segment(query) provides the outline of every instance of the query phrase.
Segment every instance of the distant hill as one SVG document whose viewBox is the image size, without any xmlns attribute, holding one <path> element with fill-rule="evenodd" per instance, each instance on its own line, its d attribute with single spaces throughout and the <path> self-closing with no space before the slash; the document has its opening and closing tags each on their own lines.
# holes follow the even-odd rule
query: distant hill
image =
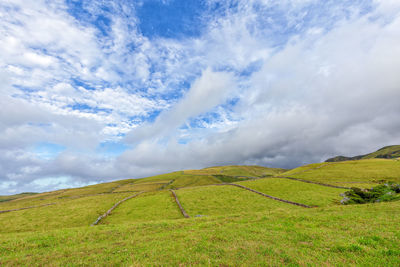
<svg viewBox="0 0 400 267">
<path fill-rule="evenodd" d="M 372 153 L 367 154 L 363 155 L 353 156 L 355 157 L 338 156 L 331 158 L 328 159 L 324 162 L 336 162 L 354 160 L 368 159 L 379 158 L 384 158 L 388 159 L 399 158 L 400 156 L 400 145 L 393 145 L 391 146 L 387 146 L 380 149 Z"/>
</svg>

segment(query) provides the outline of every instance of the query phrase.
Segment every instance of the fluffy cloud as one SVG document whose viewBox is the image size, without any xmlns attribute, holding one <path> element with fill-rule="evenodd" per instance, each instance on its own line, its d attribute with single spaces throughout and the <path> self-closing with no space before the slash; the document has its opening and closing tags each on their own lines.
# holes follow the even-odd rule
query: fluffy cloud
<svg viewBox="0 0 400 267">
<path fill-rule="evenodd" d="M 190 89 L 175 106 L 159 115 L 154 123 L 140 126 L 142 127 L 130 133 L 126 139 L 129 142 L 141 142 L 156 137 L 162 137 L 179 127 L 189 119 L 208 111 L 227 100 L 229 94 L 235 93 L 235 83 L 233 75 L 231 73 L 223 72 L 214 72 L 207 68 L 198 79 L 194 81 Z"/>
<path fill-rule="evenodd" d="M 288 41 L 287 45 L 264 61 L 261 68 L 249 76 L 247 87 L 240 93 L 240 100 L 234 108 L 234 113 L 240 114 L 241 120 L 235 128 L 221 132 L 211 132 L 204 130 L 200 138 L 184 144 L 177 142 L 177 136 L 171 138 L 167 144 L 154 141 L 147 141 L 121 156 L 120 162 L 130 162 L 130 171 L 147 169 L 148 173 L 160 166 L 160 171 L 166 169 L 194 168 L 212 165 L 237 163 L 289 167 L 320 160 L 339 154 L 351 155 L 368 152 L 385 145 L 399 143 L 400 139 L 396 133 L 400 130 L 400 125 L 395 119 L 400 113 L 398 102 L 400 98 L 399 78 L 397 71 L 400 65 L 399 47 L 395 45 L 400 39 L 399 24 L 400 20 L 398 15 L 389 22 L 379 7 L 376 12 L 363 16 L 344 18 L 328 31 L 307 31 L 301 36 L 295 36 Z M 163 119 L 143 128 L 147 133 L 153 131 L 158 132 L 170 125 L 166 118 L 180 118 L 167 112 L 159 117 Z M 175 105 L 177 110 L 187 100 L 183 99 Z M 160 127 L 160 121 L 165 121 L 166 127 Z M 134 129 L 132 135 L 141 131 Z M 172 127 L 180 126 L 172 123 Z"/>
<path fill-rule="evenodd" d="M 27 191 L 40 191 L 117 179 L 145 176 L 175 170 L 225 164 L 256 164 L 290 168 L 301 164 L 318 161 L 337 154 L 351 155 L 365 153 L 385 145 L 399 143 L 400 81 L 397 71 L 400 67 L 400 7 L 396 1 L 266 1 L 254 0 L 216 5 L 215 1 L 207 1 L 208 15 L 203 16 L 200 34 L 176 39 L 143 35 L 138 25 L 137 6 L 117 1 L 97 3 L 83 1 L 77 11 L 62 1 L 37 1 L 33 4 L 22 1 L 3 1 L 0 5 L 0 83 L 0 107 L 0 193 Z M 116 145 L 118 154 L 99 152 L 99 146 L 109 143 Z M 36 150 L 47 149 L 45 158 Z M 63 148 L 53 152 L 53 146 Z"/>
</svg>

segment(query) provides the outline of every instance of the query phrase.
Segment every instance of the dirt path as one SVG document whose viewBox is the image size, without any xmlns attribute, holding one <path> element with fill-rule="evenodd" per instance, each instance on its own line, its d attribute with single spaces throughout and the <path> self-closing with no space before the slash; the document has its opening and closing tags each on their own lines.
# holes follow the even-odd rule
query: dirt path
<svg viewBox="0 0 400 267">
<path fill-rule="evenodd" d="M 93 224 L 92 222 L 92 226 L 97 225 L 100 221 L 106 217 L 116 208 L 122 203 L 139 195 L 143 193 L 143 191 L 128 197 L 122 200 L 121 200 L 115 204 L 105 213 L 97 218 L 97 219 Z"/>
<path fill-rule="evenodd" d="M 171 191 L 172 194 L 175 199 L 175 203 L 176 202 L 178 206 L 181 211 L 182 215 L 186 218 L 190 218 L 190 217 L 186 212 L 180 203 L 176 194 L 172 189 L 168 190 Z"/>
<path fill-rule="evenodd" d="M 4 213 L 16 211 L 28 209 L 42 207 L 47 206 L 54 205 L 57 203 L 48 203 L 50 204 L 46 204 L 34 206 L 25 207 L 21 208 L 8 210 L 4 210 L 0 211 L 0 213 Z"/>
<path fill-rule="evenodd" d="M 250 188 L 240 185 L 231 183 L 228 183 L 224 184 L 217 184 L 220 185 L 229 185 L 234 186 L 250 191 L 268 198 L 286 203 L 293 205 L 299 206 L 307 208 L 312 208 L 311 206 L 300 203 L 295 202 L 283 199 L 268 195 Z"/>
</svg>

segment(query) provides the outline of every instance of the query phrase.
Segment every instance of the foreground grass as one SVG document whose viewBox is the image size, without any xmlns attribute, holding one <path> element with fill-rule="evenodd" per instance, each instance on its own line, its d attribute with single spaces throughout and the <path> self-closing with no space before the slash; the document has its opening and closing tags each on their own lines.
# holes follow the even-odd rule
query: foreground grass
<svg viewBox="0 0 400 267">
<path fill-rule="evenodd" d="M 99 265 L 103 266 L 118 265 L 147 266 L 161 265 L 168 266 L 191 265 L 251 266 L 278 265 L 304 266 L 309 265 L 335 265 L 400 266 L 400 231 L 398 227 L 400 220 L 400 202 L 374 204 L 343 206 L 309 209 L 280 209 L 266 212 L 248 213 L 215 217 L 209 217 L 160 221 L 154 222 L 97 226 L 33 232 L 0 234 L 0 265 L 66 265 L 70 266 L 85 265 Z"/>
<path fill-rule="evenodd" d="M 134 180 L 124 180 L 81 188 L 56 191 L 28 196 L 0 203 L 0 210 L 52 203 L 55 205 L 0 214 L 0 266 L 31 265 L 36 266 L 51 265 L 152 266 L 157 265 L 178 266 L 182 265 L 243 266 L 287 265 L 291 266 L 330 265 L 400 266 L 400 231 L 398 227 L 400 220 L 400 201 L 360 205 L 336 205 L 344 190 L 280 178 L 268 178 L 238 182 L 249 177 L 264 177 L 274 175 L 285 175 L 312 181 L 342 185 L 359 185 L 372 186 L 380 179 L 400 180 L 400 162 L 392 160 L 373 160 L 329 164 L 315 164 L 303 167 L 281 174 L 282 170 L 251 166 L 229 166 L 208 168 L 201 170 L 183 171 Z M 320 207 L 308 209 L 269 199 L 243 189 L 227 185 L 209 185 L 232 181 L 276 197 Z M 150 191 L 123 203 L 97 226 L 93 227 L 88 226 L 116 202 L 135 193 L 121 193 L 125 191 L 143 191 Z M 183 219 L 169 191 L 162 189 L 186 187 L 175 191 L 181 203 L 192 218 Z"/>
</svg>

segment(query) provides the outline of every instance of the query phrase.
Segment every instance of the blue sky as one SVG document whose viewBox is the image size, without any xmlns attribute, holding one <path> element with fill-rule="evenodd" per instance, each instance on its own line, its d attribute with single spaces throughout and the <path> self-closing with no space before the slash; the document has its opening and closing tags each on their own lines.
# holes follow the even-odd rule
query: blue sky
<svg viewBox="0 0 400 267">
<path fill-rule="evenodd" d="M 400 4 L 396 1 L 249 0 L 245 1 L 188 0 L 98 1 L 52 0 L 42 1 L 2 0 L 0 4 L 0 106 L 0 195 L 29 191 L 43 191 L 127 178 L 137 178 L 175 170 L 230 164 L 255 164 L 274 167 L 291 168 L 302 164 L 320 161 L 337 154 L 352 155 L 369 152 L 384 145 L 399 144 L 400 82 L 397 71 L 400 67 Z"/>
</svg>

